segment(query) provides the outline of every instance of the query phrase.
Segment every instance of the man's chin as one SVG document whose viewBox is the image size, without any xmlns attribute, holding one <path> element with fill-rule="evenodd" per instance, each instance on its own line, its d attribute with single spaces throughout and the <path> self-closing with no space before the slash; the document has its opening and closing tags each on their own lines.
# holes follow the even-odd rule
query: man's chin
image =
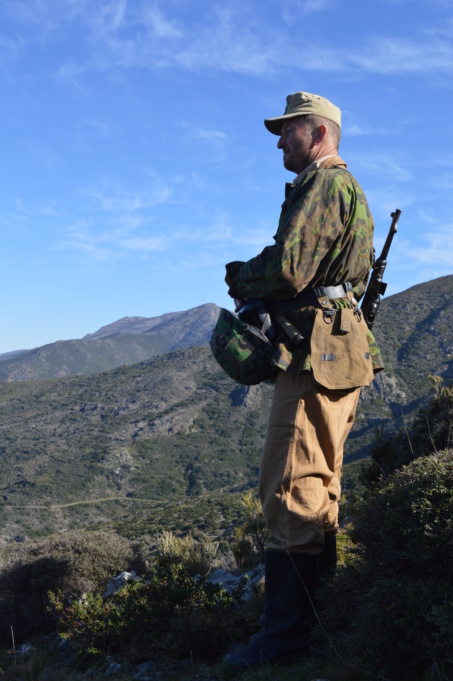
<svg viewBox="0 0 453 681">
<path fill-rule="evenodd" d="M 283 160 L 283 164 L 286 170 L 290 171 L 291 172 L 295 172 L 290 158 L 285 158 L 284 156 Z"/>
</svg>

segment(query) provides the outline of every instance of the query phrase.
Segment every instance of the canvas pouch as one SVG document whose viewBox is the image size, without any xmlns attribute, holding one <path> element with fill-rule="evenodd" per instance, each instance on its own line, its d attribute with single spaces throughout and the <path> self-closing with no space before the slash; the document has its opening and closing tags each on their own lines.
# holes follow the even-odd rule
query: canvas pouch
<svg viewBox="0 0 453 681">
<path fill-rule="evenodd" d="M 321 386 L 330 390 L 346 390 L 368 385 L 372 380 L 374 375 L 371 355 L 367 337 L 368 328 L 359 308 L 344 308 L 336 309 L 332 307 L 328 309 L 317 309 L 311 340 L 311 366 L 314 379 Z"/>
</svg>

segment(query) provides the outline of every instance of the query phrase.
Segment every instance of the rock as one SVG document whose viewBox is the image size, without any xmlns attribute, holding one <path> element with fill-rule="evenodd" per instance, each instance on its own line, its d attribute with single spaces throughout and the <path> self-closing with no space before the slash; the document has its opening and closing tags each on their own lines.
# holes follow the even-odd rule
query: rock
<svg viewBox="0 0 453 681">
<path fill-rule="evenodd" d="M 25 658 L 27 658 L 36 653 L 36 649 L 30 644 L 28 643 L 24 643 L 19 645 L 15 648 L 15 650 L 16 654 L 20 655 Z"/>
<path fill-rule="evenodd" d="M 107 585 L 106 589 L 102 595 L 103 598 L 105 599 L 118 591 L 127 581 L 134 580 L 140 580 L 140 577 L 136 575 L 135 571 L 130 572 L 122 572 L 118 575 L 110 580 Z"/>
<path fill-rule="evenodd" d="M 209 583 L 222 585 L 230 595 L 241 583 L 245 578 L 246 582 L 242 600 L 247 601 L 251 599 L 254 594 L 254 588 L 264 577 L 264 565 L 260 565 L 256 568 L 238 576 L 221 569 L 219 569 L 213 572 L 207 579 Z"/>
<path fill-rule="evenodd" d="M 121 668 L 121 664 L 115 662 L 111 662 L 104 675 L 107 676 L 113 676 L 118 674 Z"/>
<path fill-rule="evenodd" d="M 141 664 L 137 667 L 134 675 L 132 679 L 137 679 L 141 681 L 152 681 L 155 677 L 150 674 L 156 670 L 156 663 L 150 661 Z"/>
</svg>

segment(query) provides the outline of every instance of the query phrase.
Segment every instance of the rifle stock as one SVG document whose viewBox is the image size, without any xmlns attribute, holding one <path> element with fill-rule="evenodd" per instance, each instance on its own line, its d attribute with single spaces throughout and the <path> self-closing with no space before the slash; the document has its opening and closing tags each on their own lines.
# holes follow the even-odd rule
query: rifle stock
<svg viewBox="0 0 453 681">
<path fill-rule="evenodd" d="M 381 297 L 385 292 L 387 284 L 383 282 L 383 277 L 387 262 L 387 257 L 394 235 L 397 231 L 397 224 L 402 210 L 397 209 L 391 213 L 392 221 L 389 232 L 380 257 L 374 262 L 369 282 L 361 305 L 361 309 L 369 329 L 371 329 L 375 321 L 379 308 Z"/>
</svg>

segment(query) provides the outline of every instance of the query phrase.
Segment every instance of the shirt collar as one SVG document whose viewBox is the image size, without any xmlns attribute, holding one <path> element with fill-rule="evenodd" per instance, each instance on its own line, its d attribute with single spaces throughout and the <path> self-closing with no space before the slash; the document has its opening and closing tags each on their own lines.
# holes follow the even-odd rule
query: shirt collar
<svg viewBox="0 0 453 681">
<path fill-rule="evenodd" d="M 325 156 L 318 159 L 313 162 L 306 168 L 294 179 L 293 184 L 296 185 L 304 178 L 306 174 L 314 170 L 318 169 L 322 162 L 331 157 L 336 156 L 336 154 L 331 154 Z"/>
</svg>

